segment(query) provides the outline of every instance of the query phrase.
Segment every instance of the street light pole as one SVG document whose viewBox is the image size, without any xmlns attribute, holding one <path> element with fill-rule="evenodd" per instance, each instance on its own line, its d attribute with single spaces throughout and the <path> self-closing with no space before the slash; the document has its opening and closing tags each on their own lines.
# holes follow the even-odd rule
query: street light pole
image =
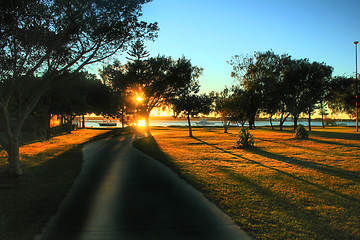
<svg viewBox="0 0 360 240">
<path fill-rule="evenodd" d="M 356 130 L 358 133 L 358 103 L 359 101 L 358 97 L 359 99 L 358 92 L 358 82 L 357 65 L 357 47 L 358 41 L 356 41 L 354 42 L 355 46 L 355 58 L 356 72 L 355 70 L 356 77 L 355 75 L 356 81 Z"/>
</svg>

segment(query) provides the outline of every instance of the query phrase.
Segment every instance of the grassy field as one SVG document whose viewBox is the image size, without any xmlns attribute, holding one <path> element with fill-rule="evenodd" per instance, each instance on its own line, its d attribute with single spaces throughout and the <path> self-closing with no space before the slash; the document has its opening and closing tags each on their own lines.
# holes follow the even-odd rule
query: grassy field
<svg viewBox="0 0 360 240">
<path fill-rule="evenodd" d="M 110 136 L 115 133 L 104 130 L 83 129 L 75 131 L 71 134 L 58 136 L 46 141 L 40 141 L 25 145 L 20 148 L 21 164 L 23 171 L 23 176 L 19 177 L 9 177 L 4 174 L 6 167 L 6 152 L 0 149 L 0 240 L 34 239 L 35 235 L 39 233 L 51 216 L 56 213 L 57 208 L 74 181 L 80 170 L 82 162 L 82 148 L 84 143 L 98 138 Z"/>
<path fill-rule="evenodd" d="M 292 130 L 274 131 L 268 128 L 260 128 L 251 131 L 255 139 L 255 148 L 248 150 L 234 148 L 236 136 L 238 129 L 231 129 L 228 134 L 224 134 L 222 129 L 208 131 L 204 129 L 195 129 L 193 138 L 188 137 L 187 128 L 155 128 L 151 130 L 152 136 L 135 142 L 135 146 L 152 155 L 171 167 L 180 175 L 202 192 L 232 218 L 235 222 L 256 239 L 360 239 L 360 135 L 356 133 L 354 128 L 314 128 L 308 140 L 296 140 Z"/>
</svg>

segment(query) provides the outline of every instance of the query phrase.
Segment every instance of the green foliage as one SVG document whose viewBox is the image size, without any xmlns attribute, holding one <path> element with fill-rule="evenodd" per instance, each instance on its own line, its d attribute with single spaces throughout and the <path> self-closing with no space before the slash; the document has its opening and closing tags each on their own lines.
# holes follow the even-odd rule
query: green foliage
<svg viewBox="0 0 360 240">
<path fill-rule="evenodd" d="M 325 126 L 336 126 L 336 119 L 328 118 L 326 118 L 325 121 Z"/>
<path fill-rule="evenodd" d="M 220 115 L 225 126 L 228 123 L 239 123 L 242 125 L 244 125 L 247 119 L 249 106 L 248 99 L 243 90 L 236 88 L 232 88 L 232 92 L 231 95 L 226 87 L 221 93 L 218 93 L 215 99 L 215 104 L 214 111 Z"/>
<path fill-rule="evenodd" d="M 253 136 L 250 132 L 248 128 L 242 128 L 236 138 L 236 148 L 242 148 L 246 149 L 254 146 L 254 140 Z"/>
<path fill-rule="evenodd" d="M 356 82 L 354 78 L 350 77 L 336 77 L 332 79 L 329 88 L 329 92 L 326 99 L 329 109 L 334 113 L 345 113 L 352 117 L 356 117 L 356 93 L 355 88 L 356 90 L 355 84 Z"/>
<path fill-rule="evenodd" d="M 297 60 L 286 54 L 278 55 L 271 51 L 265 52 L 255 52 L 253 56 L 241 56 L 235 55 L 229 63 L 233 68 L 231 76 L 240 82 L 240 88 L 245 91 L 245 95 L 248 101 L 247 105 L 249 106 L 247 112 L 250 130 L 251 129 L 258 111 L 264 112 L 270 115 L 278 114 L 281 116 L 280 121 L 280 130 L 283 123 L 289 115 L 294 116 L 294 126 L 298 118 L 301 113 L 306 113 L 315 109 L 320 101 L 323 101 L 328 91 L 330 81 L 333 68 L 323 63 L 315 62 L 311 62 L 307 59 L 301 59 Z"/>
<path fill-rule="evenodd" d="M 295 136 L 296 139 L 308 139 L 308 134 L 304 126 L 300 124 L 296 129 Z"/>
<path fill-rule="evenodd" d="M 2 1 L 0 8 L 0 103 L 0 121 L 5 127 L 8 134 L 0 135 L 0 145 L 9 151 L 10 171 L 17 175 L 21 175 L 20 164 L 17 152 L 8 149 L 16 149 L 21 129 L 25 121 L 33 111 L 42 96 L 48 91 L 55 86 L 60 77 L 66 74 L 78 72 L 90 65 L 104 60 L 127 48 L 135 39 L 154 40 L 157 36 L 157 23 L 149 23 L 140 20 L 142 13 L 142 5 L 150 1 L 148 0 L 99 1 L 95 0 L 82 1 L 77 0 L 55 1 L 27 1 Z M 35 79 L 38 83 L 36 87 L 26 88 L 26 97 L 20 94 L 25 87 Z M 85 102 L 79 91 L 77 102 Z"/>
</svg>

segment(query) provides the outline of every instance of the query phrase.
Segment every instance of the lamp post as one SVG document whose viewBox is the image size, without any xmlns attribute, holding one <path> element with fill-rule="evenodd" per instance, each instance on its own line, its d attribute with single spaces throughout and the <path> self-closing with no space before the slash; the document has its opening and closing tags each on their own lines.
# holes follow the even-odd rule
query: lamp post
<svg viewBox="0 0 360 240">
<path fill-rule="evenodd" d="M 359 98 L 358 93 L 358 82 L 357 65 L 357 47 L 358 41 L 354 41 L 355 47 L 355 63 L 356 69 L 355 74 L 356 74 L 355 78 L 356 82 L 356 130 L 358 133 L 358 102 Z"/>
</svg>

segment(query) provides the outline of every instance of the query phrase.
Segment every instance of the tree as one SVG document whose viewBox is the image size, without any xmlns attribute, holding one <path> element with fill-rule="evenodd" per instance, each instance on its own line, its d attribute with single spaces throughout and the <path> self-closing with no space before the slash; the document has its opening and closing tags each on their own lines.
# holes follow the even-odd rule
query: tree
<svg viewBox="0 0 360 240">
<path fill-rule="evenodd" d="M 114 61 L 114 63 L 103 67 L 99 72 L 103 82 L 112 89 L 115 98 L 112 105 L 112 113 L 107 115 L 119 117 L 122 124 L 122 128 L 124 128 L 125 124 L 129 124 L 127 120 L 131 114 L 133 114 L 135 108 L 135 104 L 131 100 L 131 95 L 130 82 L 127 76 L 128 69 L 128 65 L 122 65 L 120 61 Z"/>
<path fill-rule="evenodd" d="M 310 63 L 308 59 L 302 59 L 298 60 L 290 60 L 289 63 L 283 72 L 283 89 L 285 89 L 284 100 L 287 110 L 293 116 L 294 122 L 294 129 L 296 129 L 299 116 L 302 113 L 308 113 L 310 119 L 311 114 L 315 107 L 325 96 L 327 86 L 332 73 L 332 67 L 328 66 L 323 63 L 318 63 L 316 62 Z"/>
<path fill-rule="evenodd" d="M 332 68 L 323 63 L 314 62 L 310 63 L 308 59 L 293 60 L 290 56 L 284 54 L 280 56 L 271 51 L 264 52 L 266 53 L 255 52 L 253 56 L 240 57 L 235 55 L 229 63 L 233 67 L 232 76 L 239 80 L 241 88 L 245 90 L 249 105 L 248 114 L 250 128 L 252 128 L 257 111 L 262 111 L 269 114 L 272 128 L 272 116 L 276 114 L 280 114 L 280 131 L 282 129 L 283 124 L 291 114 L 294 120 L 294 128 L 296 128 L 298 119 L 301 113 L 308 113 L 309 117 L 309 126 L 310 128 L 311 115 L 318 105 L 323 103 L 327 90 L 332 72 Z"/>
<path fill-rule="evenodd" d="M 63 76 L 64 80 L 59 81 L 55 89 L 53 89 L 44 94 L 34 110 L 34 114 L 38 117 L 48 119 L 46 128 L 49 136 L 50 127 L 49 123 L 51 115 L 61 115 L 66 120 L 67 130 L 69 133 L 71 131 L 72 121 L 77 116 L 84 115 L 90 113 L 97 113 L 95 114 L 107 113 L 111 111 L 109 107 L 114 99 L 111 90 L 97 79 L 95 75 L 84 72 L 71 73 L 72 76 Z"/>
<path fill-rule="evenodd" d="M 160 56 L 136 62 L 128 62 L 128 71 L 127 76 L 130 80 L 130 84 L 132 91 L 135 96 L 140 95 L 143 101 L 138 106 L 141 114 L 145 117 L 146 128 L 149 133 L 149 117 L 151 110 L 169 103 L 172 99 L 185 93 L 193 86 L 197 84 L 197 78 L 202 74 L 202 69 L 192 65 L 190 61 L 184 57 L 175 61 L 170 58 L 171 57 Z"/>
<path fill-rule="evenodd" d="M 308 113 L 308 121 L 309 131 L 311 131 L 311 116 L 315 109 L 320 109 L 322 117 L 322 124 L 324 128 L 324 117 L 323 119 L 324 111 L 324 106 L 325 98 L 328 92 L 330 85 L 333 68 L 329 66 L 324 63 L 313 62 L 309 67 L 307 86 L 305 86 L 309 89 L 309 93 L 306 98 L 308 99 L 307 103 L 308 103 L 307 109 Z"/>
<path fill-rule="evenodd" d="M 212 93 L 214 100 L 214 111 L 218 114 L 219 114 L 224 126 L 224 133 L 227 133 L 230 126 L 233 111 L 232 108 L 233 105 L 231 99 L 229 95 L 229 89 L 226 87 L 222 92 L 218 93 Z"/>
<path fill-rule="evenodd" d="M 209 95 L 203 94 L 188 93 L 182 95 L 178 98 L 173 99 L 172 102 L 173 109 L 174 113 L 174 117 L 177 117 L 181 115 L 186 116 L 187 120 L 188 120 L 189 134 L 190 137 L 193 137 L 190 118 L 198 116 L 199 114 L 203 114 L 206 115 L 210 113 L 213 100 Z"/>
<path fill-rule="evenodd" d="M 341 113 L 345 112 L 347 114 L 352 117 L 356 117 L 356 110 L 355 106 L 356 101 L 355 84 L 355 79 L 351 77 L 347 77 L 343 76 L 341 77 L 337 76 L 339 77 L 334 77 L 331 81 L 328 94 L 327 93 L 326 99 L 328 106 L 332 111 L 334 113 Z"/>
<path fill-rule="evenodd" d="M 224 125 L 224 133 L 227 133 L 230 123 L 239 124 L 244 125 L 246 121 L 248 121 L 249 117 L 248 113 L 250 112 L 249 109 L 250 105 L 248 96 L 246 90 L 242 89 L 238 87 L 233 86 L 230 90 L 226 88 L 219 94 L 215 98 L 215 106 L 214 110 L 220 115 Z"/>
<path fill-rule="evenodd" d="M 41 124 L 46 131 L 46 136 L 50 138 L 50 121 L 51 115 L 60 115 L 64 117 L 68 124 L 66 124 L 71 126 L 73 118 L 79 115 L 84 115 L 88 113 L 96 113 L 98 114 L 109 111 L 109 105 L 113 100 L 112 91 L 98 80 L 95 75 L 84 72 L 71 73 L 72 76 L 63 76 L 64 79 L 60 81 L 56 84 L 56 88 L 52 89 L 44 94 L 39 101 L 33 112 L 33 115 L 40 120 Z M 66 130 L 71 131 L 69 126 Z"/>
<path fill-rule="evenodd" d="M 138 40 L 137 40 L 132 46 L 130 50 L 127 52 L 130 57 L 125 57 L 129 60 L 132 61 L 139 61 L 142 59 L 148 58 L 150 55 L 150 54 L 146 49 L 142 41 Z"/>
<path fill-rule="evenodd" d="M 142 38 L 155 39 L 158 28 L 156 24 L 150 24 L 138 20 L 141 15 L 141 6 L 150 0 L 112 1 L 102 0 L 38 1 L 5 1 L 0 7 L 0 90 L 0 123 L 4 129 L 4 134 L 0 135 L 0 143 L 4 148 L 8 155 L 9 171 L 11 175 L 21 175 L 19 156 L 19 137 L 23 123 L 35 107 L 42 95 L 51 88 L 59 77 L 66 73 L 76 72 L 91 64 L 101 61 L 115 54 L 119 51 L 125 49 L 128 44 L 135 39 Z M 27 89 L 33 91 L 25 98 L 21 95 L 31 79 L 37 82 L 36 87 Z"/>
<path fill-rule="evenodd" d="M 282 58 L 286 58 L 286 55 L 280 56 L 271 51 L 265 52 L 255 52 L 253 56 L 248 56 L 244 57 L 234 56 L 229 64 L 233 66 L 233 70 L 231 74 L 234 77 L 240 82 L 240 87 L 245 90 L 249 106 L 247 114 L 248 116 L 250 130 L 254 125 L 256 115 L 260 109 L 266 112 L 270 115 L 270 123 L 271 121 L 271 117 L 276 113 L 279 108 L 280 102 L 279 96 L 281 96 L 281 88 L 278 87 L 282 68 Z"/>
</svg>

